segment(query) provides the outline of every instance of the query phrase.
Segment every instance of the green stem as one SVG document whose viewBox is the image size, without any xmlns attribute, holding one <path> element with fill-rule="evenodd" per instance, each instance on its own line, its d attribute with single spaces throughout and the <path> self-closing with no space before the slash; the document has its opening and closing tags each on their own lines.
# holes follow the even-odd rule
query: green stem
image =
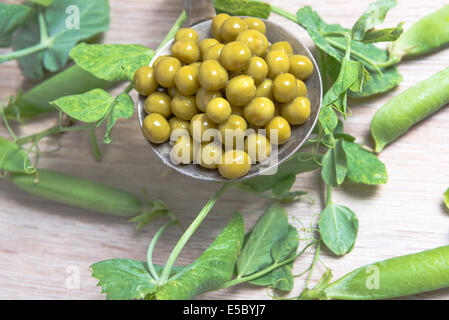
<svg viewBox="0 0 449 320">
<path fill-rule="evenodd" d="M 332 203 L 332 186 L 328 185 L 327 184 L 326 193 L 327 191 L 326 202 L 326 206 Z"/>
<path fill-rule="evenodd" d="M 317 245 L 312 264 L 305 284 L 305 290 L 307 290 L 309 284 L 313 274 L 314 269 L 320 253 L 321 244 L 321 240 L 320 240 Z"/>
<path fill-rule="evenodd" d="M 147 263 L 150 273 L 155 280 L 159 282 L 159 277 L 155 269 L 154 265 L 152 261 L 152 255 L 157 242 L 161 236 L 168 228 L 177 223 L 179 223 L 176 221 L 171 221 L 160 228 L 156 233 L 152 239 L 148 248 L 147 255 Z"/>
<path fill-rule="evenodd" d="M 283 17 L 296 23 L 298 23 L 297 19 L 295 15 L 279 7 L 271 5 L 271 10 L 272 12 L 277 14 Z"/>
<path fill-rule="evenodd" d="M 182 12 L 178 18 L 175 23 L 165 37 L 156 50 L 156 53 L 169 41 L 174 37 L 176 33 L 180 28 L 185 21 L 187 17 L 186 13 L 187 12 L 183 11 Z"/>
<path fill-rule="evenodd" d="M 16 51 L 3 55 L 0 56 L 0 63 L 4 63 L 5 62 L 23 57 L 34 53 L 45 49 L 49 47 L 49 43 L 47 42 L 45 43 L 40 43 L 30 47 L 20 50 Z"/>
<path fill-rule="evenodd" d="M 353 56 L 358 58 L 363 61 L 365 61 L 368 65 L 372 66 L 375 70 L 381 74 L 382 74 L 380 67 L 382 67 L 379 63 L 367 57 L 362 54 L 355 51 L 350 51 L 350 56 Z M 326 40 L 334 47 L 339 49 L 343 51 L 347 54 L 348 50 L 347 49 L 347 44 L 346 46 L 339 43 L 340 42 L 335 41 L 330 38 L 326 37 Z"/>
<path fill-rule="evenodd" d="M 269 267 L 260 271 L 245 277 L 240 277 L 226 282 L 219 287 L 219 289 L 223 289 L 226 288 L 242 283 L 251 281 L 261 277 L 280 267 L 281 267 L 294 261 L 308 249 L 313 243 L 314 242 L 312 242 L 307 245 L 297 254 L 296 255 L 281 262 L 275 263 Z"/>
<path fill-rule="evenodd" d="M 42 43 L 46 43 L 48 39 L 48 36 L 46 24 L 44 18 L 44 16 L 41 10 L 39 9 L 38 17 L 40 34 L 40 42 Z"/>
<path fill-rule="evenodd" d="M 398 56 L 390 56 L 388 60 L 384 62 L 377 62 L 377 66 L 381 68 L 387 68 L 398 64 L 401 62 L 401 58 Z"/>
<path fill-rule="evenodd" d="M 220 188 L 206 204 L 203 208 L 199 213 L 192 223 L 181 237 L 176 244 L 170 255 L 164 268 L 161 275 L 159 285 L 163 285 L 167 282 L 173 266 L 180 253 L 188 241 L 213 207 L 218 199 L 222 194 L 230 185 L 227 181 Z"/>
<path fill-rule="evenodd" d="M 96 137 L 94 128 L 90 128 L 89 130 L 88 128 L 89 134 L 89 136 L 93 152 L 97 161 L 100 161 L 102 156 L 100 151 Z"/>
</svg>

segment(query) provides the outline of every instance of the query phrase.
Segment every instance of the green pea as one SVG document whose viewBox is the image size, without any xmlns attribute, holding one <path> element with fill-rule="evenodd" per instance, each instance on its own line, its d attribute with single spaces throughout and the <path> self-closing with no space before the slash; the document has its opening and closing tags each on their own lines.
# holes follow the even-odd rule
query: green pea
<svg viewBox="0 0 449 320">
<path fill-rule="evenodd" d="M 439 49 L 442 46 L 449 43 L 449 4 L 440 9 L 422 18 L 416 23 L 396 41 L 392 45 L 390 49 L 390 55 L 399 62 L 403 57 L 412 57 L 432 52 Z"/>
<path fill-rule="evenodd" d="M 133 217 L 143 212 L 144 208 L 140 200 L 130 193 L 126 191 L 101 184 L 85 179 L 53 171 L 43 169 L 39 169 L 38 175 L 16 174 L 11 174 L 11 180 L 18 188 L 37 196 L 61 203 L 78 207 L 102 213 L 126 217 Z"/>
<path fill-rule="evenodd" d="M 78 66 L 72 66 L 44 81 L 19 97 L 5 110 L 8 118 L 15 119 L 17 111 L 21 118 L 33 118 L 45 113 L 58 111 L 48 103 L 66 95 L 79 94 L 97 88 L 101 88 L 105 89 L 111 87 L 120 81 L 108 81 L 97 78 L 90 73 Z"/>
<path fill-rule="evenodd" d="M 401 256 L 379 262 L 359 268 L 346 275 L 332 283 L 323 289 L 324 298 L 345 299 L 349 300 L 356 299 L 384 299 L 405 296 L 439 289 L 449 287 L 449 245 L 413 254 Z"/>
<path fill-rule="evenodd" d="M 389 101 L 377 111 L 371 122 L 371 134 L 375 143 L 375 152 L 381 152 L 385 146 L 396 139 L 407 131 L 414 125 L 437 111 L 449 102 L 449 67 L 436 74 L 401 93 Z"/>
</svg>

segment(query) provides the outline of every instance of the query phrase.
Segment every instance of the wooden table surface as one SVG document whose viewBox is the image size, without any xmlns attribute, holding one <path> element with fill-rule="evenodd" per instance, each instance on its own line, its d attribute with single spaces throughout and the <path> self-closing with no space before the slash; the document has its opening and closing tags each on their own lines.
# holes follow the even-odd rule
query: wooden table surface
<svg viewBox="0 0 449 320">
<path fill-rule="evenodd" d="M 0 299 L 104 299 L 91 274 L 89 266 L 94 262 L 115 257 L 145 260 L 148 242 L 163 221 L 157 222 L 136 233 L 135 225 L 122 219 L 105 216 L 50 202 L 24 193 L 16 189 L 7 179 L 0 180 Z M 449 242 L 449 214 L 442 201 L 442 194 L 449 185 L 449 109 L 445 107 L 387 148 L 379 156 L 388 168 L 389 183 L 378 187 L 346 185 L 335 191 L 334 201 L 349 207 L 358 215 L 360 227 L 354 250 L 346 256 L 337 258 L 324 249 L 321 262 L 332 269 L 336 278 L 358 267 L 382 259 L 445 245 Z M 135 114 L 131 120 L 120 120 L 113 132 L 113 144 L 100 146 L 105 159 L 99 163 L 93 159 L 86 132 L 65 134 L 61 140 L 63 150 L 41 158 L 41 166 L 96 180 L 140 194 L 142 187 L 146 187 L 152 198 L 163 200 L 181 218 L 183 225 L 188 225 L 217 188 L 215 184 L 191 179 L 165 167 L 152 152 L 143 138 Z M 182 10 L 181 0 L 111 0 L 111 26 L 104 39 L 104 43 L 139 43 L 155 49 Z M 420 59 L 404 62 L 398 68 L 405 79 L 398 88 L 380 97 L 351 103 L 352 115 L 346 122 L 347 131 L 357 137 L 359 142 L 369 145 L 369 123 L 376 110 L 396 94 L 439 71 L 449 65 L 449 49 Z M 246 229 L 250 228 L 270 202 L 254 196 L 231 190 L 225 194 L 188 244 L 178 260 L 180 264 L 189 264 L 205 249 L 237 209 L 245 216 Z M 293 12 L 308 3 L 329 23 L 340 23 L 349 28 L 372 0 L 292 0 L 270 2 Z M 288 213 L 307 225 L 323 208 L 323 186 L 317 172 L 298 176 L 294 190 L 307 190 L 314 201 L 305 201 L 287 205 Z M 387 16 L 389 27 L 405 20 L 405 29 L 421 17 L 444 5 L 446 1 L 432 0 L 402 0 Z M 13 61 L 0 65 L 0 97 L 16 94 L 19 87 L 29 88 L 33 83 L 24 79 L 16 63 Z M 243 285 L 205 294 L 199 297 L 205 299 L 269 299 L 265 288 Z M 173 227 L 160 240 L 155 259 L 157 263 L 163 263 L 181 233 Z M 269 18 L 286 26 L 312 48 L 312 42 L 298 25 L 274 14 Z M 46 118 L 33 122 L 17 134 L 24 134 L 40 130 L 51 125 L 55 119 Z M 295 262 L 294 272 L 298 273 L 306 268 L 313 255 L 311 250 Z M 449 299 L 449 293 L 448 289 L 411 297 L 430 299 Z M 291 295 L 298 294 L 304 286 L 304 278 L 297 278 Z M 317 282 L 325 268 L 319 264 L 312 279 Z M 79 271 L 79 287 L 73 285 L 73 278 Z M 6 129 L 0 125 L 0 136 L 7 137 Z"/>
</svg>

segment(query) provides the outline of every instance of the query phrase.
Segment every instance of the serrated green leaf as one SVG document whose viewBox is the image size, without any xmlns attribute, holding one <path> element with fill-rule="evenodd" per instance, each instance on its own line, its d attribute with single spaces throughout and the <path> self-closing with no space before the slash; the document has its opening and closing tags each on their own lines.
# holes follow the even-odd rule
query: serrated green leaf
<svg viewBox="0 0 449 320">
<path fill-rule="evenodd" d="M 11 42 L 12 33 L 22 26 L 25 22 L 27 18 L 31 11 L 31 9 L 29 6 L 18 4 L 12 4 L 0 3 L 0 47 L 7 47 L 11 46 Z"/>
<path fill-rule="evenodd" d="M 299 10 L 298 10 L 296 15 L 298 22 L 308 33 L 314 42 L 316 46 L 329 55 L 333 57 L 338 61 L 341 61 L 343 58 L 343 54 L 330 45 L 326 39 L 322 35 L 322 33 L 333 31 L 344 31 L 345 29 L 338 25 L 327 25 L 316 12 L 312 10 L 311 6 L 306 6 Z"/>
<path fill-rule="evenodd" d="M 241 181 L 240 184 L 246 187 L 255 192 L 260 193 L 273 189 L 276 185 L 280 181 L 292 175 L 296 175 L 302 173 L 318 169 L 320 165 L 317 161 L 321 161 L 321 155 L 317 154 L 314 160 L 312 153 L 301 152 L 295 154 L 289 159 L 280 165 L 279 165 L 275 174 L 265 175 L 259 175 L 253 178 Z"/>
<path fill-rule="evenodd" d="M 0 171 L 4 170 L 8 172 L 25 173 L 25 169 L 31 166 L 31 163 L 28 157 L 22 148 L 14 142 L 6 139 L 0 136 Z"/>
<path fill-rule="evenodd" d="M 121 80 L 132 79 L 136 70 L 143 65 L 148 65 L 155 52 L 144 46 L 131 44 L 127 45 L 121 44 L 92 44 L 80 43 L 70 51 L 70 56 L 78 65 L 98 78 L 106 80 Z"/>
<path fill-rule="evenodd" d="M 321 171 L 321 175 L 326 184 L 334 187 L 338 187 L 344 180 L 347 174 L 348 168 L 347 158 L 346 153 L 342 145 L 342 140 L 337 140 L 334 148 L 330 148 L 326 153 L 324 157 L 322 162 L 323 166 Z"/>
<path fill-rule="evenodd" d="M 146 263 L 138 260 L 128 259 L 110 259 L 95 263 L 91 266 L 92 270 L 92 277 L 93 277 L 99 280 L 97 285 L 102 287 L 101 292 L 106 294 L 107 299 L 116 300 L 123 300 L 142 299 L 146 296 L 155 292 L 157 283 L 148 272 Z M 159 273 L 162 268 L 158 266 L 154 266 Z"/>
<path fill-rule="evenodd" d="M 362 148 L 362 146 L 355 142 L 343 141 L 342 145 L 346 153 L 348 168 L 347 177 L 351 182 L 372 185 L 386 184 L 388 180 L 388 175 L 384 164 L 372 153 Z"/>
<path fill-rule="evenodd" d="M 83 122 L 95 122 L 103 118 L 108 112 L 114 99 L 109 93 L 101 89 L 94 89 L 83 94 L 66 96 L 58 99 L 50 103 L 73 118 Z"/>
<path fill-rule="evenodd" d="M 236 258 L 242 246 L 244 235 L 244 224 L 242 216 L 236 213 L 228 224 L 220 233 L 214 241 L 201 255 L 194 263 L 187 267 L 177 276 L 159 288 L 155 295 L 158 300 L 183 300 L 190 299 L 199 294 L 215 289 L 225 282 L 231 279 L 234 270 Z"/>
<path fill-rule="evenodd" d="M 64 67 L 69 57 L 69 52 L 78 42 L 91 37 L 94 35 L 107 30 L 109 26 L 109 4 L 107 0 L 60 0 L 54 2 L 45 10 L 44 19 L 47 25 L 48 36 L 49 36 L 47 48 L 36 53 L 23 57 L 18 60 L 23 73 L 28 77 L 35 78 L 42 78 L 45 70 L 54 72 Z M 30 19 L 24 26 L 15 38 L 14 45 L 14 50 L 21 50 L 35 45 L 40 43 L 40 38 L 39 27 L 36 19 Z M 76 23 L 78 10 L 79 10 L 79 25 Z"/>
<path fill-rule="evenodd" d="M 237 271 L 239 277 L 247 276 L 266 268 L 274 263 L 273 259 L 271 255 L 271 250 L 276 241 L 283 238 L 288 233 L 289 227 L 288 218 L 285 209 L 275 202 L 266 212 L 262 214 L 253 228 L 250 233 L 237 260 Z"/>
<path fill-rule="evenodd" d="M 444 194 L 444 201 L 448 209 L 449 209 L 449 187 Z"/>
<path fill-rule="evenodd" d="M 356 22 L 352 28 L 352 35 L 355 40 L 363 40 L 366 32 L 372 29 L 383 22 L 389 10 L 397 5 L 397 0 L 379 0 L 367 6 L 368 7 Z"/>
<path fill-rule="evenodd" d="M 226 13 L 230 15 L 251 16 L 267 19 L 271 12 L 271 7 L 268 3 L 260 1 L 234 0 L 214 0 L 214 5 L 217 13 Z"/>
<path fill-rule="evenodd" d="M 128 221 L 132 222 L 137 223 L 137 228 L 138 232 L 140 230 L 149 223 L 155 219 L 159 217 L 166 216 L 171 212 L 170 210 L 164 202 L 159 200 L 156 200 L 152 205 L 151 210 L 150 210 L 139 215 Z"/>
<path fill-rule="evenodd" d="M 343 206 L 329 203 L 321 214 L 319 222 L 319 229 L 323 241 L 332 252 L 337 255 L 343 255 L 351 251 L 355 243 L 358 231 L 358 220 L 354 213 L 348 208 Z"/>
<path fill-rule="evenodd" d="M 111 142 L 111 133 L 112 129 L 119 118 L 128 119 L 133 115 L 134 111 L 134 104 L 131 97 L 126 93 L 121 93 L 115 100 L 111 114 L 109 117 L 106 130 L 103 141 L 107 144 Z"/>
</svg>

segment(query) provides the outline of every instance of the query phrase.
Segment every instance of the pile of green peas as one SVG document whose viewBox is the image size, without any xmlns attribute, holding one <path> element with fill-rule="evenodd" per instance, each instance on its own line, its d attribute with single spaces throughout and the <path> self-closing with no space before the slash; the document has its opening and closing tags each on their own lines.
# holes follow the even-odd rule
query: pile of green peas
<svg viewBox="0 0 449 320">
<path fill-rule="evenodd" d="M 255 17 L 242 18 L 225 14 L 217 14 L 213 20 L 210 28 L 214 38 L 207 38 L 200 41 L 196 32 L 190 28 L 182 28 L 175 34 L 175 41 L 171 49 L 171 55 L 159 56 L 151 66 L 143 66 L 136 71 L 134 78 L 134 86 L 139 93 L 147 97 L 145 101 L 145 110 L 147 114 L 143 122 L 143 133 L 150 142 L 158 144 L 166 142 L 171 138 L 174 143 L 171 154 L 172 162 L 185 164 L 194 162 L 207 169 L 218 169 L 221 175 L 228 179 L 236 179 L 246 175 L 249 171 L 253 163 L 262 162 L 270 156 L 273 145 L 285 144 L 291 136 L 291 125 L 301 125 L 308 121 L 311 111 L 305 81 L 313 72 L 313 64 L 306 56 L 295 54 L 290 44 L 286 41 L 281 41 L 270 44 L 266 36 L 266 27 L 263 21 Z M 205 134 L 211 128 L 217 135 Z M 178 133 L 174 139 L 172 134 L 176 129 Z M 262 134 L 257 129 L 265 129 Z"/>
</svg>

